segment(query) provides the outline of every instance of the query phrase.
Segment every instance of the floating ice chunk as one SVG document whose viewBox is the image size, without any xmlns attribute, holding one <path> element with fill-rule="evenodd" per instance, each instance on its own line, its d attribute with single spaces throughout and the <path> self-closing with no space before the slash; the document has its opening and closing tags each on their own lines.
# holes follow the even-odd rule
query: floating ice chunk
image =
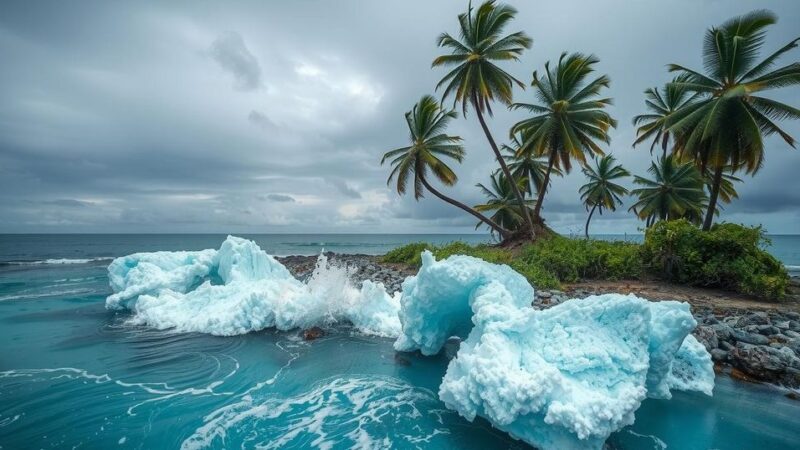
<svg viewBox="0 0 800 450">
<path fill-rule="evenodd" d="M 692 335 L 688 335 L 675 355 L 668 378 L 669 389 L 685 391 L 696 391 L 711 396 L 714 388 L 714 368 L 710 355 L 704 346 Z"/>
<path fill-rule="evenodd" d="M 228 236 L 217 253 L 217 271 L 220 277 L 226 284 L 238 281 L 253 281 L 263 279 L 292 279 L 290 272 L 279 262 L 262 250 L 255 242 L 234 236 Z"/>
<path fill-rule="evenodd" d="M 635 412 L 647 396 L 668 397 L 670 388 L 699 390 L 708 393 L 713 386 L 713 371 L 707 370 L 710 358 L 689 334 L 696 324 L 686 304 L 675 302 L 652 303 L 631 295 L 610 294 L 565 302 L 548 310 L 536 311 L 530 307 L 533 291 L 524 279 L 507 267 L 493 265 L 474 258 L 455 256 L 439 262 L 425 252 L 420 273 L 404 282 L 401 303 L 402 333 L 394 345 L 399 350 L 421 350 L 425 355 L 438 352 L 447 336 L 456 335 L 466 339 L 449 365 L 438 394 L 445 405 L 469 420 L 481 415 L 498 428 L 541 449 L 600 448 L 611 433 L 633 423 Z"/>
<path fill-rule="evenodd" d="M 406 279 L 402 285 L 402 295 L 400 319 L 404 331 L 394 345 L 397 351 L 410 351 L 419 350 L 426 355 L 437 354 L 450 335 L 465 338 L 473 326 L 472 321 L 473 312 L 470 303 L 478 289 L 482 289 L 487 297 L 502 296 L 507 297 L 514 309 L 530 307 L 533 296 L 533 289 L 524 277 L 507 266 L 489 264 L 477 258 L 460 255 L 453 256 L 444 261 L 437 262 L 429 251 L 422 252 L 422 265 L 417 275 Z M 484 314 L 490 313 L 491 305 L 484 310 Z M 485 292 L 488 288 L 497 292 Z M 489 283 L 495 281 L 490 288 Z"/>
<path fill-rule="evenodd" d="M 115 260 L 109 268 L 112 288 L 117 292 L 107 299 L 107 308 L 130 308 L 134 313 L 131 322 L 140 324 L 183 332 L 200 332 L 218 335 L 235 335 L 273 327 L 283 330 L 329 324 L 340 321 L 349 321 L 362 332 L 394 338 L 400 332 L 399 312 L 399 294 L 393 297 L 387 294 L 382 283 L 365 282 L 360 290 L 350 282 L 351 269 L 330 265 L 322 254 L 313 273 L 307 284 L 295 279 L 285 267 L 251 241 L 229 236 L 218 251 L 142 253 Z M 135 262 L 137 276 L 122 273 L 127 261 Z M 224 284 L 212 284 L 211 279 L 217 277 Z"/>
<path fill-rule="evenodd" d="M 138 253 L 114 259 L 108 267 L 108 274 L 111 288 L 115 293 L 107 298 L 106 307 L 110 309 L 120 309 L 129 308 L 138 296 L 145 294 L 155 295 L 162 290 L 167 289 L 178 292 L 186 292 L 208 276 L 215 264 L 216 250 L 210 249 L 191 252 L 186 251 L 170 252 Z"/>
</svg>

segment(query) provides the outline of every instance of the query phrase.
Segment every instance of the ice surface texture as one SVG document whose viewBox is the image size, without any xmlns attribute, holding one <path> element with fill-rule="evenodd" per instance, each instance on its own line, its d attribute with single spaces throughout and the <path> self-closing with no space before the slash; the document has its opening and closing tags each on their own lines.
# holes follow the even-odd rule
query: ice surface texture
<svg viewBox="0 0 800 450">
<path fill-rule="evenodd" d="M 710 394 L 714 376 L 708 352 L 689 334 L 696 324 L 687 304 L 675 302 L 652 303 L 631 295 L 610 294 L 568 301 L 545 311 L 535 311 L 530 306 L 533 290 L 523 277 L 507 267 L 494 265 L 467 256 L 456 256 L 437 262 L 430 253 L 424 253 L 420 273 L 404 282 L 401 303 L 402 333 L 394 345 L 396 349 L 405 351 L 418 350 L 425 354 L 437 354 L 448 337 L 455 335 L 465 339 L 447 370 L 438 394 L 445 404 L 469 420 L 479 415 L 516 437 L 543 449 L 600 448 L 611 433 L 633 422 L 635 412 L 646 397 L 669 398 L 669 388 L 697 390 Z"/>
<path fill-rule="evenodd" d="M 321 256 L 308 284 L 294 278 L 285 267 L 251 241 L 229 236 L 218 250 L 205 250 L 198 252 L 169 252 L 139 253 L 116 259 L 109 266 L 109 279 L 114 293 L 106 299 L 108 309 L 130 309 L 135 313 L 130 321 L 162 329 L 171 329 L 184 332 L 194 331 L 219 335 L 235 335 L 272 327 L 284 330 L 322 325 L 344 320 L 348 321 L 365 333 L 393 337 L 399 334 L 399 294 L 394 297 L 387 294 L 382 284 L 366 281 L 359 290 L 351 284 L 348 268 L 330 266 L 325 257 Z"/>
</svg>

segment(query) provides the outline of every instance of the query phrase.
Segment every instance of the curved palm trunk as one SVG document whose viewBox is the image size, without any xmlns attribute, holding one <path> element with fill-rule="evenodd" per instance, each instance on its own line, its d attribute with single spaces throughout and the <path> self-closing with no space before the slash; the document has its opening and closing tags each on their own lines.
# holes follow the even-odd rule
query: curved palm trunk
<svg viewBox="0 0 800 450">
<path fill-rule="evenodd" d="M 715 169 L 710 197 L 707 211 L 702 230 L 705 231 L 709 231 L 713 222 L 713 217 L 715 212 L 721 184 L 723 172 L 723 165 L 718 165 Z"/>
<path fill-rule="evenodd" d="M 589 237 L 588 230 L 591 219 L 594 212 L 597 206 L 598 205 L 594 205 L 590 211 L 590 212 L 585 225 L 585 236 L 588 240 Z"/>
<path fill-rule="evenodd" d="M 535 206 L 534 215 L 534 220 L 540 220 L 540 212 L 544 197 L 549 184 L 550 177 L 555 160 L 555 152 L 551 152 L 548 163 L 547 171 L 546 171 L 542 186 L 539 191 L 537 201 Z"/>
<path fill-rule="evenodd" d="M 534 233 L 533 221 L 528 210 L 525 205 L 524 198 L 517 185 L 503 158 L 483 117 L 483 115 L 476 99 L 473 96 L 473 103 L 478 119 L 490 145 L 500 166 L 502 171 L 510 183 L 518 204 L 522 212 L 522 215 L 529 229 L 531 237 L 534 237 Z"/>
<path fill-rule="evenodd" d="M 422 183 L 426 189 L 442 200 L 467 212 L 488 225 L 500 235 L 503 240 L 510 236 L 510 232 L 482 214 L 466 205 L 441 193 L 429 184 L 425 177 L 419 177 Z"/>
</svg>

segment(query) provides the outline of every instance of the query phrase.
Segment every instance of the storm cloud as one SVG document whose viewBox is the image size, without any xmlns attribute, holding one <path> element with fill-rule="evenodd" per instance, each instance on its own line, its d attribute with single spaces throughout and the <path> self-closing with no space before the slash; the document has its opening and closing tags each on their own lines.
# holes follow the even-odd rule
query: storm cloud
<svg viewBox="0 0 800 450">
<path fill-rule="evenodd" d="M 417 202 L 411 196 L 399 197 L 386 180 L 390 168 L 379 164 L 384 151 L 407 145 L 408 132 L 403 115 L 423 94 L 435 94 L 434 86 L 446 73 L 429 65 L 439 53 L 434 40 L 442 31 L 457 32 L 456 15 L 466 9 L 467 2 L 414 2 L 271 2 L 226 4 L 146 2 L 2 2 L 0 14 L 0 232 L 471 232 L 475 225 L 473 218 L 429 195 Z M 512 3 L 520 12 L 508 31 L 524 30 L 534 38 L 533 48 L 517 61 L 502 66 L 528 85 L 532 73 L 565 50 L 597 54 L 601 61 L 597 68 L 613 80 L 607 94 L 616 100 L 610 111 L 620 122 L 607 149 L 634 173 L 643 174 L 652 158 L 646 147 L 631 149 L 635 132 L 630 119 L 644 110 L 643 90 L 670 80 L 665 64 L 674 62 L 700 69 L 703 30 L 735 15 L 766 7 L 780 15 L 779 23 L 770 29 L 763 55 L 797 37 L 800 3 L 793 0 L 676 1 L 672 2 L 618 0 L 603 2 Z M 722 219 L 764 225 L 771 233 L 796 233 L 800 210 L 796 178 L 800 154 L 778 139 L 768 138 L 764 168 L 753 178 L 744 175 L 738 202 L 726 206 Z M 444 191 L 468 204 L 483 201 L 475 183 L 486 182 L 495 164 L 474 115 L 455 120 L 448 132 L 463 137 L 467 155 L 462 165 L 454 164 L 460 182 Z M 555 181 L 543 207 L 548 223 L 561 232 L 580 232 L 586 216 L 577 191 L 583 180 L 578 169 Z M 619 210 L 596 218 L 594 232 L 634 232 L 642 225 L 626 211 L 630 201 Z M 489 124 L 497 140 L 506 141 L 509 126 L 524 116 L 497 106 Z M 793 106 L 800 107 L 800 92 L 795 88 L 770 93 Z M 800 139 L 800 123 L 786 121 L 783 129 Z M 531 101 L 531 91 L 516 89 L 516 100 Z M 800 60 L 800 51 L 794 50 L 782 62 Z"/>
</svg>

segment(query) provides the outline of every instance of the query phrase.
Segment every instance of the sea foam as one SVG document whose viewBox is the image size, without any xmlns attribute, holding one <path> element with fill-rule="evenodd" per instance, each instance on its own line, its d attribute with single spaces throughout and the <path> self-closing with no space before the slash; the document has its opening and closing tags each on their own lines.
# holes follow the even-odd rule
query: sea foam
<svg viewBox="0 0 800 450">
<path fill-rule="evenodd" d="M 350 322 L 362 332 L 382 336 L 393 337 L 399 334 L 399 294 L 390 297 L 381 283 L 364 282 L 360 289 L 352 285 L 347 267 L 332 266 L 322 254 L 310 279 L 305 283 L 294 278 L 285 267 L 251 241 L 229 236 L 218 250 L 205 250 L 197 252 L 169 252 L 139 253 L 115 259 L 109 267 L 109 277 L 114 294 L 107 298 L 106 305 L 108 309 L 129 309 L 134 313 L 130 322 L 183 332 L 193 331 L 219 335 L 234 335 L 274 327 L 281 330 L 325 325 L 340 321 Z"/>
</svg>

